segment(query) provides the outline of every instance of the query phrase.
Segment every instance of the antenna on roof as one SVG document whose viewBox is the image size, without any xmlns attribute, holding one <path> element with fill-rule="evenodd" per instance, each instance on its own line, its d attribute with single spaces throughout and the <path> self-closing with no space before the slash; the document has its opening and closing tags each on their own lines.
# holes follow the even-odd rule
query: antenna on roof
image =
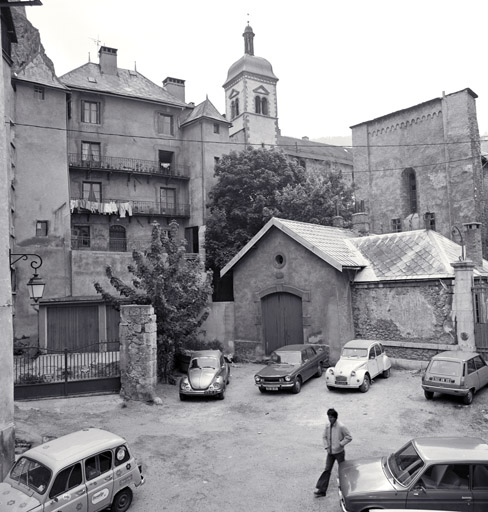
<svg viewBox="0 0 488 512">
<path fill-rule="evenodd" d="M 136 62 L 135 60 L 134 63 L 134 71 L 137 71 Z"/>
<path fill-rule="evenodd" d="M 91 40 L 96 44 L 97 48 L 98 49 L 101 45 L 101 39 L 100 41 L 99 36 L 96 37 L 98 38 L 92 38 L 90 37 Z"/>
<path fill-rule="evenodd" d="M 91 62 L 91 59 L 90 52 L 88 52 L 88 62 Z"/>
</svg>

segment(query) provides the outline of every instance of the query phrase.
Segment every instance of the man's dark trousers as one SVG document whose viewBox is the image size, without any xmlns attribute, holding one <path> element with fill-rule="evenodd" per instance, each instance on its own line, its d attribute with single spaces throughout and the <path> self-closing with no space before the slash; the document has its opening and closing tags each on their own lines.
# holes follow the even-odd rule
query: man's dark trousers
<svg viewBox="0 0 488 512">
<path fill-rule="evenodd" d="M 335 460 L 337 460 L 338 464 L 342 463 L 345 459 L 345 452 L 344 451 L 334 454 L 327 453 L 325 468 L 323 472 L 320 476 L 317 482 L 316 486 L 319 492 L 326 493 L 329 483 L 331 473 Z"/>
</svg>

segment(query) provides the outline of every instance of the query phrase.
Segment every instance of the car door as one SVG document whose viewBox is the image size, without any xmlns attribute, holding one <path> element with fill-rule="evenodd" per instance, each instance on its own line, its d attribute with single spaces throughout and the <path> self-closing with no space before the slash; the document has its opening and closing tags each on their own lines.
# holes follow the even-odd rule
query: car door
<svg viewBox="0 0 488 512">
<path fill-rule="evenodd" d="M 112 452 L 108 450 L 93 456 L 86 459 L 84 464 L 88 499 L 88 512 L 97 512 L 106 508 L 111 504 L 113 495 L 113 485 Z"/>
<path fill-rule="evenodd" d="M 465 383 L 464 387 L 467 389 L 473 388 L 477 391 L 480 387 L 480 383 L 479 376 L 475 363 L 475 359 L 473 358 L 466 361 L 466 372 Z"/>
<path fill-rule="evenodd" d="M 315 374 L 317 370 L 316 371 L 317 366 L 315 360 L 315 352 L 312 347 L 308 347 L 302 351 L 302 361 L 304 364 L 304 369 L 302 373 L 304 375 L 305 381 L 309 379 Z"/>
<path fill-rule="evenodd" d="M 52 486 L 50 487 L 48 497 L 44 505 L 44 512 L 78 512 L 81 510 L 87 510 L 87 496 L 86 487 L 83 479 L 81 463 L 79 462 L 61 470 L 54 478 Z"/>
<path fill-rule="evenodd" d="M 472 469 L 472 488 L 474 504 L 473 512 L 486 512 L 488 509 L 488 463 L 486 464 L 473 464 Z"/>
<path fill-rule="evenodd" d="M 378 374 L 382 373 L 384 370 L 384 361 L 382 348 L 379 344 L 375 344 L 374 346 L 376 359 L 377 363 L 377 368 Z"/>
<path fill-rule="evenodd" d="M 135 459 L 131 455 L 126 445 L 121 445 L 115 449 L 114 470 L 114 494 L 116 494 L 119 490 L 124 488 L 131 484 L 138 485 L 141 479 L 139 471 L 137 467 Z"/>
<path fill-rule="evenodd" d="M 373 345 L 369 348 L 368 357 L 368 370 L 371 377 L 372 378 L 376 377 L 379 373 L 378 368 L 378 364 L 375 349 L 375 345 Z"/>
<path fill-rule="evenodd" d="M 476 366 L 479 379 L 480 388 L 485 386 L 488 385 L 488 366 L 485 361 L 482 357 L 478 355 L 474 359 L 475 364 Z"/>
<path fill-rule="evenodd" d="M 473 512 L 473 494 L 469 487 L 470 468 L 469 464 L 436 464 L 427 468 L 408 492 L 407 499 L 407 509 L 445 510 L 467 512 Z"/>
</svg>

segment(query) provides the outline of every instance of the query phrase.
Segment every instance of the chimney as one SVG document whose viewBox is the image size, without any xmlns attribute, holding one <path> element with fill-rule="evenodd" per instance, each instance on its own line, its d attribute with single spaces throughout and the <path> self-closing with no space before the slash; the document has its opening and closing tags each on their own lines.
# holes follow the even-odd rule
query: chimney
<svg viewBox="0 0 488 512">
<path fill-rule="evenodd" d="M 168 92 L 181 101 L 185 102 L 185 80 L 169 77 L 167 77 L 163 82 L 163 86 Z"/>
<path fill-rule="evenodd" d="M 343 228 L 344 226 L 344 219 L 342 216 L 338 215 L 337 215 L 332 218 L 332 223 L 333 227 Z"/>
<path fill-rule="evenodd" d="M 369 215 L 365 212 L 361 212 L 357 213 L 352 213 L 352 229 L 360 234 L 360 236 L 364 236 L 369 235 Z"/>
<path fill-rule="evenodd" d="M 117 49 L 111 48 L 105 46 L 101 46 L 99 50 L 99 59 L 100 69 L 102 73 L 113 75 L 117 75 Z"/>
<path fill-rule="evenodd" d="M 302 140 L 309 141 L 309 137 L 308 136 L 304 136 L 303 135 Z"/>
<path fill-rule="evenodd" d="M 477 222 L 473 222 L 469 223 L 464 223 L 463 225 L 465 229 L 465 241 L 466 259 L 471 261 L 477 266 L 482 266 L 483 262 L 482 252 L 481 227 L 481 223 Z"/>
</svg>

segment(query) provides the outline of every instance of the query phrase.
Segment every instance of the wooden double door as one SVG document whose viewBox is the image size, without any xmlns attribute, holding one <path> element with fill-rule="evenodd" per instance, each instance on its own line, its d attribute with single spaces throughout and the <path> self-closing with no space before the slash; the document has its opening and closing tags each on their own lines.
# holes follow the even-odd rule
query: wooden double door
<svg viewBox="0 0 488 512">
<path fill-rule="evenodd" d="M 261 299 L 262 316 L 266 355 L 269 354 L 274 350 L 284 345 L 299 344 L 303 344 L 303 323 L 302 300 L 300 296 L 285 292 L 278 292 L 267 295 Z"/>
</svg>

